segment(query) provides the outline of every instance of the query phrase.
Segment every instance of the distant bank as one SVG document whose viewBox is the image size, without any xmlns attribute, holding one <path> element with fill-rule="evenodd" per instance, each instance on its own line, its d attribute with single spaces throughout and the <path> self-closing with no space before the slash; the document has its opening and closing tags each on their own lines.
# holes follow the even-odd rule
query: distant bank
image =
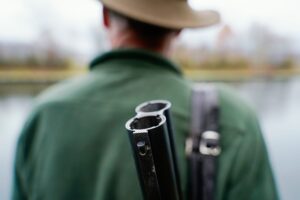
<svg viewBox="0 0 300 200">
<path fill-rule="evenodd" d="M 259 78 L 267 78 L 284 79 L 289 78 L 295 76 L 300 76 L 300 68 L 286 69 L 270 69 L 258 68 L 254 69 L 227 69 L 219 70 L 213 69 L 192 69 L 184 70 L 184 74 L 189 78 L 196 81 L 241 81 L 254 79 Z M 85 74 L 88 70 L 85 68 L 80 68 L 76 69 L 72 68 L 73 69 L 35 69 L 37 70 L 29 69 L 12 69 L 0 70 L 0 85 L 15 84 L 50 84 L 72 77 L 79 76 Z"/>
</svg>

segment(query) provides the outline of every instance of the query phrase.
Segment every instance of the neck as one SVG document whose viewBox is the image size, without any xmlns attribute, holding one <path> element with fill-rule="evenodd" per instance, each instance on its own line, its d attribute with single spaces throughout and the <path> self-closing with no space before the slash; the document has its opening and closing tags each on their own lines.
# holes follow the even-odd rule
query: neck
<svg viewBox="0 0 300 200">
<path fill-rule="evenodd" d="M 163 40 L 151 40 L 153 41 L 146 40 L 142 37 L 139 37 L 131 33 L 124 33 L 124 32 L 121 34 L 116 35 L 118 36 L 112 37 L 110 38 L 111 42 L 111 46 L 113 49 L 122 48 L 137 48 L 151 51 L 162 55 L 166 57 L 168 57 L 170 53 L 171 39 L 167 38 Z"/>
</svg>

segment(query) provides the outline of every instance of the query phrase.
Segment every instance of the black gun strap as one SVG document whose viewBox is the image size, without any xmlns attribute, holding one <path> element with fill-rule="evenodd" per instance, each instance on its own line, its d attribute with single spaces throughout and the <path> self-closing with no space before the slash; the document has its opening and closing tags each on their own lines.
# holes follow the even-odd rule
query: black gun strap
<svg viewBox="0 0 300 200">
<path fill-rule="evenodd" d="M 189 196 L 188 200 L 213 200 L 214 198 L 216 184 L 217 162 L 217 158 L 220 153 L 219 137 L 219 111 L 218 96 L 216 88 L 212 86 L 200 84 L 195 86 L 192 93 L 192 99 L 191 120 L 190 135 L 186 143 L 186 152 L 188 157 L 189 167 L 189 182 L 188 186 Z"/>
</svg>

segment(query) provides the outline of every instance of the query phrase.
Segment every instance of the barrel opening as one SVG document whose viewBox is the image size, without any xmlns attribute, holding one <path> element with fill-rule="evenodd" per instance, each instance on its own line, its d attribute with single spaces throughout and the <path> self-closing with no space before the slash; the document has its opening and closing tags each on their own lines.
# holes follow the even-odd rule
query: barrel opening
<svg viewBox="0 0 300 200">
<path fill-rule="evenodd" d="M 130 125 L 130 128 L 136 130 L 147 129 L 158 126 L 162 121 L 162 118 L 159 116 L 143 116 L 145 117 L 135 118 Z"/>
</svg>

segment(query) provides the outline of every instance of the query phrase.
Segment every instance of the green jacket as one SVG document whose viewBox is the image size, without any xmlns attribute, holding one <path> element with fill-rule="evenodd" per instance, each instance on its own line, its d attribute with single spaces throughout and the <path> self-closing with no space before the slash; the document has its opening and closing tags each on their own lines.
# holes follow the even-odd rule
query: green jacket
<svg viewBox="0 0 300 200">
<path fill-rule="evenodd" d="M 40 96 L 33 111 L 29 117 L 20 136 L 16 155 L 15 178 L 13 193 L 13 200 L 29 199 L 37 200 L 141 200 L 142 196 L 127 133 L 124 126 L 126 121 L 135 115 L 134 110 L 137 105 L 147 100 L 164 99 L 172 102 L 172 115 L 176 134 L 175 136 L 182 182 L 182 187 L 186 194 L 187 170 L 184 150 L 190 119 L 191 83 L 184 79 L 179 68 L 170 62 L 156 54 L 140 50 L 114 50 L 97 58 L 91 65 L 91 72 L 82 77 L 73 79 L 53 87 Z M 221 111 L 221 143 L 223 151 L 220 157 L 219 161 L 216 200 L 274 200 L 278 199 L 273 177 L 265 145 L 257 119 L 253 111 L 231 91 L 224 87 L 219 87 L 219 91 Z"/>
</svg>

